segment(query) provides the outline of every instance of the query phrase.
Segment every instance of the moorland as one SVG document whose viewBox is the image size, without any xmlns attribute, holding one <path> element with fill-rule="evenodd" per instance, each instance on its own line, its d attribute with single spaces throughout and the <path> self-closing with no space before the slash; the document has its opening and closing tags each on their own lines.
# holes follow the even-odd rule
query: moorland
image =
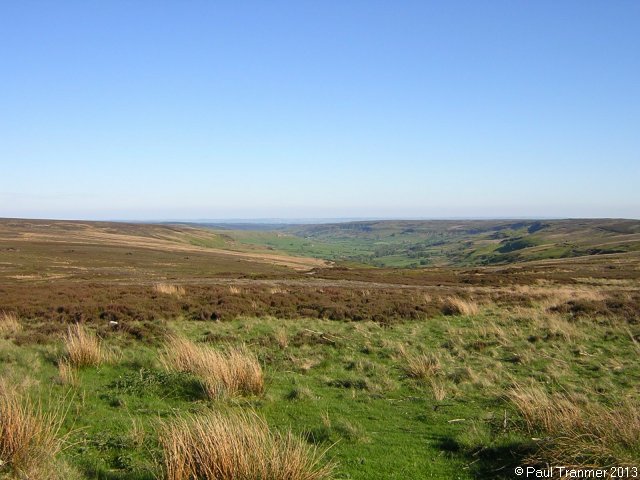
<svg viewBox="0 0 640 480">
<path fill-rule="evenodd" d="M 367 221 L 316 225 L 280 225 L 160 224 L 2 219 L 0 224 L 0 478 L 186 479 L 191 478 L 301 479 L 344 478 L 514 478 L 514 467 L 523 465 L 640 466 L 640 220 Z"/>
</svg>

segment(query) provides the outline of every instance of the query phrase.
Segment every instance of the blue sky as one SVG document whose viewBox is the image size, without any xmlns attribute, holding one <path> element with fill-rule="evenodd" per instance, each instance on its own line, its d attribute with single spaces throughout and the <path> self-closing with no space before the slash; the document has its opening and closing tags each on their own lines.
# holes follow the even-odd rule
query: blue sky
<svg viewBox="0 0 640 480">
<path fill-rule="evenodd" d="M 268 2 L 156 1 L 21 1 L 0 3 L 0 216 L 56 218 L 119 219 L 310 217 L 640 217 L 640 1 L 483 1 L 463 2 L 323 1 Z"/>
</svg>

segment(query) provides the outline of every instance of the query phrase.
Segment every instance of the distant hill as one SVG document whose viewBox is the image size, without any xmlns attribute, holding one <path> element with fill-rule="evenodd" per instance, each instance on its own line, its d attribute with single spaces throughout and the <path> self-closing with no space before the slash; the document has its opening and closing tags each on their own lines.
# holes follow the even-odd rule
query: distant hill
<svg viewBox="0 0 640 480">
<path fill-rule="evenodd" d="M 364 221 L 309 225 L 273 226 L 273 230 L 243 228 L 241 232 L 225 232 L 239 242 L 259 245 L 301 256 L 312 256 L 329 260 L 383 267 L 461 266 L 506 264 L 534 260 L 553 259 L 640 251 L 640 221 L 620 219 L 567 219 L 563 220 L 482 220 Z"/>
<path fill-rule="evenodd" d="M 68 278 L 80 275 L 106 277 L 130 276 L 133 271 L 141 274 L 145 271 L 162 271 L 169 275 L 184 275 L 185 268 L 193 273 L 241 275 L 256 274 L 281 274 L 290 270 L 305 271 L 326 266 L 327 262 L 317 258 L 304 258 L 274 251 L 268 248 L 238 242 L 225 233 L 186 225 L 160 225 L 136 223 L 10 219 L 0 219 L 0 278 L 4 275 L 14 278 Z"/>
<path fill-rule="evenodd" d="M 71 247 L 75 263 L 78 252 L 99 247 L 107 259 L 120 258 L 119 252 L 136 252 L 140 256 L 173 254 L 198 259 L 198 267 L 208 272 L 268 273 L 275 267 L 303 271 L 332 266 L 361 268 L 382 267 L 417 269 L 428 267 L 470 267 L 514 264 L 522 262 L 640 252 L 640 221 L 616 219 L 520 220 L 485 220 L 363 221 L 321 224 L 280 225 L 244 224 L 166 224 L 0 219 L 0 242 L 9 256 L 6 265 L 14 265 L 13 248 L 34 255 L 34 268 L 42 264 L 38 256 L 55 254 L 60 262 L 66 261 Z M 129 255 L 120 260 L 131 260 L 133 256 Z M 32 273 L 14 272 L 19 275 Z"/>
</svg>

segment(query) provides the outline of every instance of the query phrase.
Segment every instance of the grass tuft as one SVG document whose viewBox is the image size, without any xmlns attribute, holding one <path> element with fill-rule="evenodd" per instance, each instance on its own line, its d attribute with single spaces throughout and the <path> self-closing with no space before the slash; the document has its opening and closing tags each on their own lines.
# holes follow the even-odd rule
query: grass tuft
<svg viewBox="0 0 640 480">
<path fill-rule="evenodd" d="M 412 378 L 423 381 L 430 381 L 434 377 L 440 373 L 442 369 L 439 357 L 434 354 L 417 354 L 419 355 L 404 354 L 403 356 L 406 362 L 405 369 L 407 375 Z"/>
<path fill-rule="evenodd" d="M 67 333 L 64 338 L 65 347 L 67 352 L 67 360 L 70 366 L 74 367 L 95 366 L 101 365 L 107 360 L 107 356 L 103 350 L 101 342 L 99 338 L 80 324 L 74 324 L 68 328 Z"/>
<path fill-rule="evenodd" d="M 212 412 L 205 415 L 177 419 L 162 425 L 160 439 L 164 455 L 165 472 L 168 480 L 188 480 L 196 478 L 204 480 L 265 480 L 319 480 L 331 477 L 332 465 L 322 463 L 323 453 L 319 451 L 291 433 L 281 434 L 270 430 L 264 420 L 254 414 L 237 414 L 225 415 L 218 412 Z"/>
<path fill-rule="evenodd" d="M 478 304 L 471 300 L 465 299 L 455 296 L 445 298 L 441 311 L 444 315 L 459 315 L 468 316 L 477 315 L 480 309 Z"/>
<path fill-rule="evenodd" d="M 185 291 L 184 287 L 165 283 L 158 283 L 153 286 L 155 292 L 166 295 L 170 295 L 179 297 L 185 295 Z"/>
<path fill-rule="evenodd" d="M 509 391 L 509 397 L 524 419 L 526 431 L 531 434 L 542 434 L 545 438 L 539 442 L 537 451 L 530 460 L 534 462 L 541 461 L 559 465 L 588 466 L 597 465 L 603 468 L 610 466 L 633 466 L 640 454 L 640 406 L 628 399 L 613 408 L 583 398 L 579 399 L 566 394 L 558 393 L 550 394 L 538 386 L 519 386 Z"/>
<path fill-rule="evenodd" d="M 15 313 L 2 311 L 0 314 L 0 334 L 13 334 L 19 332 L 22 328 L 22 326 L 18 318 L 18 317 Z"/>
<path fill-rule="evenodd" d="M 199 345 L 183 337 L 173 336 L 169 340 L 160 360 L 167 370 L 184 372 L 193 374 L 199 377 L 202 381 L 208 396 L 214 398 L 225 395 L 250 394 L 260 395 L 264 390 L 264 379 L 262 369 L 256 357 L 244 347 L 229 347 L 222 351 L 215 350 L 205 345 Z"/>
<path fill-rule="evenodd" d="M 9 470 L 18 478 L 25 478 L 37 480 L 42 479 L 56 478 L 53 466 L 56 461 L 56 457 L 62 449 L 65 439 L 58 434 L 65 416 L 62 410 L 44 413 L 40 405 L 34 405 L 3 384 L 0 387 L 0 468 Z"/>
<path fill-rule="evenodd" d="M 58 369 L 60 382 L 65 385 L 74 386 L 78 386 L 79 383 L 77 370 L 74 367 L 67 359 L 60 359 L 58 363 Z"/>
<path fill-rule="evenodd" d="M 296 386 L 287 393 L 285 397 L 288 400 L 301 400 L 310 399 L 314 398 L 314 394 L 308 387 L 302 386 Z"/>
<path fill-rule="evenodd" d="M 435 400 L 439 402 L 444 400 L 447 396 L 447 392 L 445 387 L 444 382 L 432 378 L 429 383 Z"/>
</svg>

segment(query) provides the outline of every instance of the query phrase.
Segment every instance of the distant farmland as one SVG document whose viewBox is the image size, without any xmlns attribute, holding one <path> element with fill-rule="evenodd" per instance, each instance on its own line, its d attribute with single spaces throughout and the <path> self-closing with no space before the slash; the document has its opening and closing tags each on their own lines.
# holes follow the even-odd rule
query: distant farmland
<svg viewBox="0 0 640 480">
<path fill-rule="evenodd" d="M 501 221 L 489 220 L 462 221 L 369 221 L 314 225 L 284 226 L 265 231 L 264 227 L 247 225 L 242 231 L 225 231 L 229 236 L 243 243 L 268 247 L 298 255 L 384 267 L 461 266 L 503 264 L 516 262 L 640 251 L 640 220 L 516 220 Z"/>
</svg>

